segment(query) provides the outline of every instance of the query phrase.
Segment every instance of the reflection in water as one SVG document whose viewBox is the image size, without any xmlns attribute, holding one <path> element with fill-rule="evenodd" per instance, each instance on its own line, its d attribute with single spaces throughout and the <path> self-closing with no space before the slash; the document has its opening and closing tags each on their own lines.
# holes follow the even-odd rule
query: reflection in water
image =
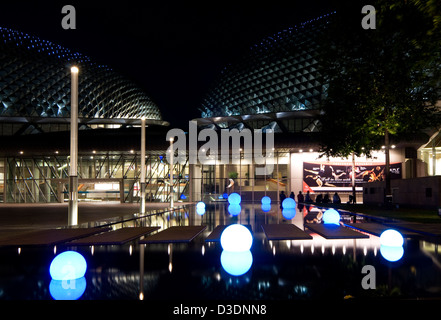
<svg viewBox="0 0 441 320">
<path fill-rule="evenodd" d="M 246 273 L 251 268 L 253 261 L 253 257 L 251 251 L 249 250 L 241 252 L 234 252 L 223 250 L 220 258 L 221 264 L 224 270 L 231 275 L 236 276 L 240 276 Z"/>
<path fill-rule="evenodd" d="M 390 294 L 391 288 L 399 288 L 401 298 L 435 298 L 441 296 L 441 255 L 438 245 L 422 241 L 407 239 L 401 250 L 391 250 L 380 246 L 380 237 L 372 236 L 367 239 L 346 239 L 328 240 L 314 233 L 312 240 L 268 241 L 260 226 L 265 223 L 291 223 L 303 229 L 304 218 L 315 210 L 298 211 L 292 221 L 284 218 L 278 204 L 273 204 L 272 209 L 269 213 L 262 211 L 260 202 L 255 205 L 242 204 L 242 213 L 234 218 L 227 213 L 228 204 L 207 205 L 206 212 L 203 216 L 198 215 L 195 208 L 186 211 L 188 216 L 178 211 L 148 218 L 145 225 L 160 225 L 164 228 L 175 225 L 208 225 L 206 232 L 189 244 L 160 244 L 141 246 L 136 242 L 115 246 L 76 247 L 88 262 L 87 279 L 75 281 L 75 292 L 71 282 L 50 282 L 48 267 L 54 256 L 52 248 L 12 248 L 0 248 L 0 299 L 94 299 L 181 299 L 185 297 L 191 299 L 221 299 L 227 297 L 233 299 L 320 299 L 324 298 L 341 299 L 348 294 L 360 299 L 381 291 L 366 291 L 361 287 L 362 267 L 368 264 L 376 268 L 377 288 L 388 288 L 382 294 Z M 228 225 L 233 223 L 250 225 L 253 231 L 253 242 L 252 253 L 238 254 L 223 252 L 219 242 L 205 243 L 205 237 L 218 225 Z M 395 259 L 400 256 L 398 263 L 388 263 L 385 259 L 393 253 Z M 139 221 L 125 222 L 124 227 L 136 226 Z M 342 221 L 348 218 L 342 213 Z M 59 244 L 58 251 L 65 248 Z M 85 291 L 81 292 L 83 280 Z M 240 281 L 241 285 L 232 285 Z"/>
<path fill-rule="evenodd" d="M 232 216 L 236 216 L 240 214 L 241 212 L 241 205 L 239 204 L 230 204 L 228 207 L 228 211 Z"/>
<path fill-rule="evenodd" d="M 295 217 L 296 213 L 296 209 L 294 208 L 283 208 L 282 210 L 282 214 L 284 218 L 288 220 L 292 220 Z"/>
<path fill-rule="evenodd" d="M 84 276 L 80 278 L 71 280 L 51 280 L 49 287 L 49 291 L 54 300 L 78 300 L 84 293 L 86 289 L 86 280 Z"/>
<path fill-rule="evenodd" d="M 381 245 L 380 248 L 380 252 L 383 257 L 387 260 L 391 262 L 395 262 L 401 259 L 404 253 L 404 248 L 401 246 L 387 246 Z"/>
</svg>

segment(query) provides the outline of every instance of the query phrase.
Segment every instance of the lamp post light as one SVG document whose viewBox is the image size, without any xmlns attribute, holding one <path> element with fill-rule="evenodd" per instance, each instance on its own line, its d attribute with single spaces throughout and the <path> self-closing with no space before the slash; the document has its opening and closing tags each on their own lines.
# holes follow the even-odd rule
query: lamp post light
<svg viewBox="0 0 441 320">
<path fill-rule="evenodd" d="M 78 224 L 78 173 L 77 169 L 78 157 L 78 75 L 79 71 L 78 67 L 74 66 L 71 69 L 71 108 L 70 131 L 70 157 L 69 180 L 69 191 L 68 214 L 68 225 L 73 226 Z"/>
<path fill-rule="evenodd" d="M 145 189 L 146 186 L 145 183 L 146 170 L 145 165 L 145 152 L 146 154 L 145 145 L 146 134 L 145 127 L 145 117 L 142 117 L 141 120 L 141 176 L 140 181 L 141 195 L 140 208 L 140 212 L 142 215 L 145 214 L 145 194 L 146 196 Z"/>
<path fill-rule="evenodd" d="M 173 141 L 173 137 L 171 137 L 170 140 L 170 207 L 172 208 L 174 207 L 173 188 L 173 164 L 174 160 Z"/>
</svg>

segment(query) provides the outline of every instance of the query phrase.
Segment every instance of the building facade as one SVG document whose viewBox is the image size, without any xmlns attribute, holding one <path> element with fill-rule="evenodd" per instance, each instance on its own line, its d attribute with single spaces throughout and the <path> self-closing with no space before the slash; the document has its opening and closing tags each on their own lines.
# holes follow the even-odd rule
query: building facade
<svg viewBox="0 0 441 320">
<path fill-rule="evenodd" d="M 70 67 L 74 65 L 79 68 L 79 191 L 80 201 L 113 200 L 123 202 L 139 201 L 140 149 L 140 118 L 146 118 L 148 140 L 163 141 L 157 137 L 158 133 L 163 137 L 168 123 L 163 120 L 159 108 L 141 88 L 108 66 L 99 64 L 86 56 L 37 37 L 6 28 L 0 28 L 0 199 L 4 202 L 63 202 L 67 200 L 69 163 L 70 97 Z M 160 143 L 148 146 L 146 160 L 147 201 L 168 201 L 170 192 L 166 182 L 171 171 L 165 157 L 167 146 Z M 185 177 L 185 170 L 178 163 L 175 169 L 178 176 Z M 176 189 L 179 189 L 180 179 L 176 179 Z"/>
</svg>

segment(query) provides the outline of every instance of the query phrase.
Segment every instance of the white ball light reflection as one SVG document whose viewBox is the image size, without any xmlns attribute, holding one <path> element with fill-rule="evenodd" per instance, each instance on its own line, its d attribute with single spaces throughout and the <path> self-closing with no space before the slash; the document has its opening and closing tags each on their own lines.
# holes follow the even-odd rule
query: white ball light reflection
<svg viewBox="0 0 441 320">
<path fill-rule="evenodd" d="M 296 209 L 294 208 L 283 208 L 282 210 L 282 214 L 285 219 L 290 220 L 294 218 L 296 214 Z"/>
<path fill-rule="evenodd" d="M 49 291 L 51 295 L 54 300 L 78 300 L 82 296 L 85 291 L 86 287 L 86 281 L 85 277 L 80 277 L 82 278 L 71 280 L 51 280 L 49 287 Z"/>
<path fill-rule="evenodd" d="M 230 204 L 228 207 L 228 211 L 231 215 L 236 216 L 240 214 L 241 212 L 241 206 L 238 204 Z"/>
<path fill-rule="evenodd" d="M 251 233 L 248 228 L 242 225 L 238 224 L 234 224 L 225 228 L 221 235 L 220 240 L 221 245 L 224 251 L 241 252 L 250 250 L 253 242 L 253 238 Z"/>
<path fill-rule="evenodd" d="M 225 271 L 231 275 L 235 276 L 239 276 L 245 274 L 251 267 L 253 262 L 253 258 L 252 254 L 249 250 L 241 252 L 235 252 L 223 250 L 221 254 L 221 264 Z"/>
<path fill-rule="evenodd" d="M 380 248 L 380 252 L 384 259 L 385 259 L 391 262 L 395 262 L 401 259 L 404 253 L 404 248 L 401 246 L 387 246 L 381 245 Z"/>
<path fill-rule="evenodd" d="M 262 211 L 267 212 L 269 212 L 271 209 L 271 204 L 262 204 L 261 207 Z"/>
<path fill-rule="evenodd" d="M 203 215 L 205 214 L 205 207 L 196 207 L 196 212 L 197 214 L 202 216 Z"/>
</svg>

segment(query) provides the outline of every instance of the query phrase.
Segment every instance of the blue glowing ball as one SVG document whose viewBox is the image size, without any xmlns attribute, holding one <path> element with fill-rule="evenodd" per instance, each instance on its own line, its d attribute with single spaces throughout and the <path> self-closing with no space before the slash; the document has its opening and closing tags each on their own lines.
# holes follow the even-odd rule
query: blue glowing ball
<svg viewBox="0 0 441 320">
<path fill-rule="evenodd" d="M 402 246 L 389 246 L 381 245 L 380 248 L 380 252 L 383 258 L 391 262 L 395 262 L 401 259 L 404 253 L 404 250 Z"/>
<path fill-rule="evenodd" d="M 267 196 L 263 196 L 265 197 L 262 197 L 261 201 L 262 205 L 269 204 L 271 204 L 271 198 Z"/>
<path fill-rule="evenodd" d="M 242 225 L 238 224 L 234 224 L 225 228 L 222 233 L 220 238 L 220 242 L 223 250 L 227 251 L 240 252 L 250 250 L 253 242 L 253 237 L 251 233 L 248 228 Z"/>
<path fill-rule="evenodd" d="M 184 195 L 186 194 L 181 194 L 180 199 L 183 200 L 187 199 L 188 198 Z"/>
<path fill-rule="evenodd" d="M 203 215 L 205 214 L 205 207 L 196 207 L 196 212 L 197 214 L 202 216 Z"/>
<path fill-rule="evenodd" d="M 66 251 L 56 256 L 52 261 L 49 270 L 50 274 L 53 280 L 71 280 L 78 279 L 84 276 L 87 269 L 87 265 L 86 261 L 83 256 L 79 253 L 74 251 Z"/>
<path fill-rule="evenodd" d="M 296 207 L 296 203 L 294 199 L 291 198 L 287 198 L 283 200 L 282 204 L 282 208 L 287 209 L 294 208 Z"/>
<path fill-rule="evenodd" d="M 228 199 L 228 193 L 223 193 L 222 197 L 224 198 L 222 199 Z"/>
<path fill-rule="evenodd" d="M 233 252 L 224 250 L 221 254 L 221 264 L 225 271 L 231 275 L 235 276 L 239 276 L 244 274 L 249 271 L 251 267 L 253 262 L 253 258 L 251 253 L 249 250 L 241 252 Z"/>
<path fill-rule="evenodd" d="M 261 205 L 262 211 L 267 212 L 269 212 L 271 209 L 271 204 L 263 204 Z"/>
<path fill-rule="evenodd" d="M 51 295 L 54 300 L 78 300 L 82 296 L 85 291 L 86 287 L 86 281 L 85 277 L 80 277 L 82 278 L 71 280 L 54 280 L 52 279 L 49 285 L 49 291 Z"/>
<path fill-rule="evenodd" d="M 237 193 L 231 193 L 228 197 L 228 202 L 231 204 L 237 204 L 237 205 L 241 203 L 241 196 Z"/>
<path fill-rule="evenodd" d="M 241 212 L 241 206 L 238 204 L 230 204 L 228 207 L 228 211 L 231 215 L 236 216 L 240 214 Z"/>
<path fill-rule="evenodd" d="M 340 221 L 340 214 L 334 209 L 329 209 L 325 211 L 323 215 L 323 222 L 326 224 L 334 224 L 339 225 Z"/>
<path fill-rule="evenodd" d="M 397 231 L 393 229 L 388 229 L 384 231 L 383 231 L 381 235 L 380 236 L 380 244 L 384 246 L 396 247 L 400 247 L 403 246 L 404 242 L 403 236 Z"/>
<path fill-rule="evenodd" d="M 296 214 L 296 209 L 294 208 L 283 208 L 282 210 L 282 214 L 285 219 L 290 220 L 294 218 Z"/>
<path fill-rule="evenodd" d="M 205 210 L 205 206 L 206 206 L 204 202 L 201 201 L 196 204 L 196 208 L 201 207 L 199 208 L 204 208 Z"/>
</svg>

